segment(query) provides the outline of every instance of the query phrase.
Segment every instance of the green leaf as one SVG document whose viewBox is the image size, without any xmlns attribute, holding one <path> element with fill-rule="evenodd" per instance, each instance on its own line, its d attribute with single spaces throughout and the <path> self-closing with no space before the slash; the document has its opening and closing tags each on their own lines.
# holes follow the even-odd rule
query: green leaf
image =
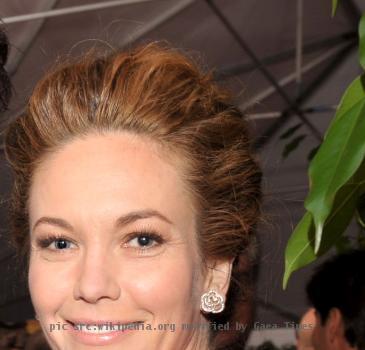
<svg viewBox="0 0 365 350">
<path fill-rule="evenodd" d="M 305 201 L 305 207 L 312 214 L 315 226 L 315 252 L 318 252 L 320 245 L 322 236 L 323 226 L 331 211 L 336 193 L 353 175 L 359 167 L 364 158 L 365 152 L 365 120 L 364 116 L 365 110 L 365 100 L 364 97 L 343 113 L 341 107 L 336 116 L 334 121 L 331 125 L 320 148 L 310 164 L 309 173 L 311 190 Z M 347 95 L 348 99 L 352 99 L 352 95 Z M 346 101 L 346 107 L 349 103 Z"/>
<path fill-rule="evenodd" d="M 341 99 L 337 109 L 336 116 L 328 129 L 329 130 L 332 124 L 336 119 L 340 118 L 344 115 L 355 105 L 365 99 L 365 74 L 358 77 L 349 85 Z"/>
<path fill-rule="evenodd" d="M 305 138 L 307 135 L 302 134 L 293 139 L 291 142 L 286 145 L 283 151 L 282 156 L 283 158 L 287 158 L 289 155 L 291 153 L 296 149 Z"/>
<path fill-rule="evenodd" d="M 363 15 L 360 20 L 359 25 L 359 31 L 358 29 L 359 35 L 359 61 L 363 69 L 365 69 L 365 15 Z"/>
<path fill-rule="evenodd" d="M 293 135 L 298 129 L 302 127 L 303 124 L 301 123 L 299 123 L 290 128 L 280 136 L 280 139 L 286 139 Z"/>
<path fill-rule="evenodd" d="M 283 281 L 283 289 L 286 289 L 287 284 L 290 276 L 293 272 L 302 267 L 307 265 L 316 259 L 316 256 L 313 249 L 312 244 L 314 241 L 314 233 L 312 216 L 310 212 L 306 212 L 306 213 L 296 227 L 289 240 L 286 247 L 285 256 L 285 269 Z"/>
<path fill-rule="evenodd" d="M 332 17 L 334 17 L 338 6 L 338 0 L 332 0 Z"/>
<path fill-rule="evenodd" d="M 315 238 L 315 231 L 312 214 L 309 212 L 306 213 L 296 227 L 287 244 L 285 255 L 285 271 L 283 281 L 283 288 L 286 288 L 290 275 L 295 271 L 307 265 L 312 262 L 318 257 L 326 253 L 339 239 L 347 227 L 354 215 L 356 207 L 356 202 L 359 190 L 361 186 L 361 182 L 347 184 L 339 191 L 336 197 L 332 212 L 325 224 L 323 232 L 323 238 L 321 246 L 316 255 L 314 248 Z M 364 163 L 361 170 L 365 169 L 365 163 Z"/>
</svg>

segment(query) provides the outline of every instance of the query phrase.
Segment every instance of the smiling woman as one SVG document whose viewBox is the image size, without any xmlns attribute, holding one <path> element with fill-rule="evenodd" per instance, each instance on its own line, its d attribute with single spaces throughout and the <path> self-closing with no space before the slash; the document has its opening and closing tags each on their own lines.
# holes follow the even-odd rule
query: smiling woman
<svg viewBox="0 0 365 350">
<path fill-rule="evenodd" d="M 6 156 L 14 172 L 14 185 L 11 198 L 12 234 L 20 254 L 27 257 L 29 285 L 33 304 L 45 335 L 52 349 L 91 349 L 102 345 L 106 349 L 194 350 L 218 349 L 237 340 L 232 322 L 224 334 L 216 324 L 229 322 L 240 313 L 244 320 L 250 318 L 245 314 L 252 290 L 252 267 L 255 255 L 254 228 L 259 216 L 261 192 L 261 172 L 251 151 L 246 122 L 241 112 L 231 104 L 231 96 L 215 84 L 211 75 L 202 73 L 191 59 L 177 50 L 162 44 L 151 43 L 129 51 L 102 55 L 92 52 L 74 61 L 58 65 L 39 82 L 30 99 L 27 112 L 12 122 L 6 130 Z"/>
</svg>

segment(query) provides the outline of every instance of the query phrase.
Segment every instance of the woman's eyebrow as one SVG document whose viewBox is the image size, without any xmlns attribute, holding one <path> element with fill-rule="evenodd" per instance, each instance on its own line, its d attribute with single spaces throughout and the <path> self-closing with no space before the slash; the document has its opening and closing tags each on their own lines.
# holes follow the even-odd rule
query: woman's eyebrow
<svg viewBox="0 0 365 350">
<path fill-rule="evenodd" d="M 116 220 L 115 225 L 115 229 L 121 228 L 138 220 L 147 218 L 156 217 L 163 221 L 164 221 L 170 224 L 173 224 L 171 220 L 170 220 L 165 216 L 157 210 L 149 209 L 134 211 L 127 214 L 121 216 Z M 59 227 L 70 231 L 74 231 L 73 226 L 65 220 L 60 218 L 44 216 L 37 220 L 33 227 L 33 232 L 36 227 L 43 223 L 44 224 L 54 225 Z"/>
<path fill-rule="evenodd" d="M 145 209 L 147 210 L 134 211 L 120 217 L 116 220 L 115 228 L 120 228 L 138 220 L 152 217 L 156 217 L 170 224 L 173 224 L 171 220 L 170 220 L 165 216 L 163 214 L 156 210 L 150 209 Z"/>
</svg>

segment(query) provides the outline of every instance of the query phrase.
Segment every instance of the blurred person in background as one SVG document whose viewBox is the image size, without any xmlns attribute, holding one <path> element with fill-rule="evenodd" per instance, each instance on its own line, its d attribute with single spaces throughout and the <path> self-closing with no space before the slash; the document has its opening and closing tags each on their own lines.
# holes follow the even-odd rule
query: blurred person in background
<svg viewBox="0 0 365 350">
<path fill-rule="evenodd" d="M 301 319 L 296 332 L 297 344 L 297 350 L 314 350 L 313 344 L 312 341 L 312 336 L 315 325 L 316 320 L 315 316 L 315 312 L 314 308 L 309 308 L 311 309 L 307 310 Z"/>
<path fill-rule="evenodd" d="M 312 336 L 312 343 L 315 350 L 365 350 L 365 251 L 355 250 L 335 257 L 324 263 L 319 267 L 310 280 L 307 286 L 307 295 L 310 302 L 314 308 L 316 321 Z"/>
</svg>

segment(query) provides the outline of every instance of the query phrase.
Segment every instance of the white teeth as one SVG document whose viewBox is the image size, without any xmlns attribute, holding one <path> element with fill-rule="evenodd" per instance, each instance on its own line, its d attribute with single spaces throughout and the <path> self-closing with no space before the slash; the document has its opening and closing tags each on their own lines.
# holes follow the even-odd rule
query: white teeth
<svg viewBox="0 0 365 350">
<path fill-rule="evenodd" d="M 121 324 L 117 325 L 107 324 L 98 324 L 100 325 L 92 324 L 75 324 L 74 326 L 76 330 L 82 331 L 86 333 L 97 334 L 101 334 L 124 330 L 128 328 L 129 324 Z"/>
</svg>

